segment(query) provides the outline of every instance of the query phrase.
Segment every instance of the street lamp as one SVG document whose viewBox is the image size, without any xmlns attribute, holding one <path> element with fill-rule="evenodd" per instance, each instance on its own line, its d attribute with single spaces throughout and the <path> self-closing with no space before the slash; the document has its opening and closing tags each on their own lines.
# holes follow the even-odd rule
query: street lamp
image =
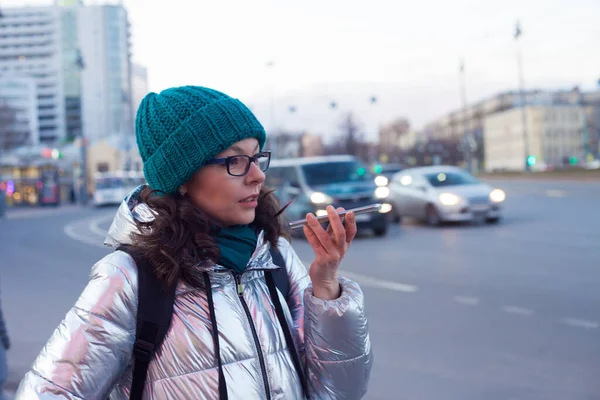
<svg viewBox="0 0 600 400">
<path fill-rule="evenodd" d="M 531 165 L 527 160 L 530 155 L 529 150 L 529 140 L 527 128 L 526 101 L 522 56 L 520 47 L 518 41 L 522 34 L 521 26 L 519 21 L 517 21 L 514 34 L 517 50 L 517 60 L 518 68 L 519 82 L 521 105 L 522 128 L 523 132 L 524 148 L 525 171 L 529 172 L 531 169 Z"/>
<path fill-rule="evenodd" d="M 460 87 L 461 99 L 463 110 L 463 145 L 462 147 L 464 160 L 466 164 L 467 169 L 471 174 L 473 171 L 472 155 L 471 142 L 468 127 L 468 112 L 467 108 L 466 85 L 466 79 L 465 66 L 464 59 L 461 59 L 460 62 L 459 71 Z"/>
<path fill-rule="evenodd" d="M 80 200 L 82 205 L 87 205 L 88 201 L 88 192 L 87 169 L 87 150 L 88 140 L 85 136 L 84 131 L 85 130 L 83 118 L 84 113 L 83 108 L 83 94 L 81 89 L 80 94 L 80 110 L 81 126 L 79 134 L 80 142 L 80 154 L 81 160 L 80 165 L 82 180 L 80 191 Z M 81 72 L 85 69 L 85 63 L 80 47 L 76 51 L 76 57 L 75 64 Z M 80 75 L 79 80 L 80 87 L 82 79 Z"/>
</svg>

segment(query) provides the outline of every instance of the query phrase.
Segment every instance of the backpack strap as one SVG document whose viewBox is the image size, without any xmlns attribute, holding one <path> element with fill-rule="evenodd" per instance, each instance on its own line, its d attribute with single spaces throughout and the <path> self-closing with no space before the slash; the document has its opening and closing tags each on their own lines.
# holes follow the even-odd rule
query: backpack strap
<svg viewBox="0 0 600 400">
<path fill-rule="evenodd" d="M 171 323 L 176 285 L 166 291 L 163 283 L 154 274 L 148 261 L 135 252 L 128 246 L 122 246 L 117 249 L 125 252 L 133 258 L 136 264 L 138 272 L 138 308 L 136 322 L 136 338 L 133 349 L 134 359 L 133 376 L 130 394 L 130 400 L 141 400 L 143 393 L 149 364 L 155 353 L 160 347 L 165 337 Z"/>
<path fill-rule="evenodd" d="M 275 283 L 276 288 L 279 290 L 286 300 L 287 303 L 290 289 L 289 278 L 287 274 L 287 269 L 284 258 L 279 251 L 272 247 L 271 246 L 270 252 L 274 264 L 280 267 L 280 268 L 271 272 L 273 276 Z"/>
<path fill-rule="evenodd" d="M 218 373 L 218 378 L 219 400 L 228 400 L 228 395 L 226 382 L 224 374 L 222 362 L 220 354 L 220 345 L 217 321 L 216 319 L 214 303 L 211 284 L 209 275 L 206 271 L 204 274 L 203 272 L 206 289 L 207 299 L 209 307 L 209 312 L 212 328 L 212 334 L 214 347 L 215 357 L 217 361 Z"/>
<path fill-rule="evenodd" d="M 273 257 L 274 263 L 282 268 L 275 271 L 265 271 L 265 278 L 272 302 L 275 308 L 275 311 L 284 335 L 287 346 L 291 355 L 292 361 L 298 375 L 302 388 L 307 399 L 309 399 L 307 384 L 301 362 L 293 340 L 290 328 L 285 317 L 284 311 L 278 294 L 278 290 L 279 288 L 276 283 L 277 276 L 277 272 L 282 271 L 285 275 L 285 283 L 284 288 L 288 288 L 286 293 L 282 292 L 287 301 L 289 293 L 289 279 L 287 275 L 287 270 L 281 253 L 273 248 L 271 248 L 271 255 L 278 255 L 278 260 L 281 264 L 277 263 L 277 259 Z M 281 283 L 282 278 L 279 277 Z"/>
</svg>

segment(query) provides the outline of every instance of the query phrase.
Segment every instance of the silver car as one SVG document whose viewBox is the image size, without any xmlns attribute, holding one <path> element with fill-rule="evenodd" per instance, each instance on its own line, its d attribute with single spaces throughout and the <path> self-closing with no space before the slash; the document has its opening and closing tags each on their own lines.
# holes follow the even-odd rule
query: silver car
<svg viewBox="0 0 600 400">
<path fill-rule="evenodd" d="M 501 207 L 506 197 L 505 192 L 479 181 L 474 177 L 462 169 L 451 166 L 432 166 L 406 169 L 394 175 L 388 185 L 390 190 L 389 201 L 392 205 L 392 217 L 399 223 L 403 217 L 411 217 L 426 221 L 429 225 L 436 226 L 446 222 L 459 222 L 480 219 L 490 223 L 497 223 L 501 217 Z"/>
</svg>

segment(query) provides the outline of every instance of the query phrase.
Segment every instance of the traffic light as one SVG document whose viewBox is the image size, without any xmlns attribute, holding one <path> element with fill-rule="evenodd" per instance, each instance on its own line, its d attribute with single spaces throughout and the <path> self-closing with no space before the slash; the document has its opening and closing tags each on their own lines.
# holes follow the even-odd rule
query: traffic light
<svg viewBox="0 0 600 400">
<path fill-rule="evenodd" d="M 527 158 L 527 165 L 531 167 L 535 165 L 537 160 L 535 156 L 531 155 L 530 154 Z"/>
<path fill-rule="evenodd" d="M 379 174 L 383 171 L 383 167 L 379 164 L 376 164 L 374 167 L 374 172 L 375 174 Z"/>
<path fill-rule="evenodd" d="M 569 161 L 570 165 L 576 165 L 578 162 L 578 158 L 574 156 L 570 157 Z"/>
</svg>

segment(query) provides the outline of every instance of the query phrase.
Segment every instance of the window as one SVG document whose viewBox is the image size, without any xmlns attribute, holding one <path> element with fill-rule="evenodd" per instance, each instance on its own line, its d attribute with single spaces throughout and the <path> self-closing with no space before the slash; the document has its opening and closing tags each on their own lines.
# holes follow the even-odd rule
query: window
<svg viewBox="0 0 600 400">
<path fill-rule="evenodd" d="M 372 181 L 374 178 L 363 164 L 357 161 L 344 161 L 342 162 L 326 162 L 304 165 L 302 168 L 307 184 L 313 186 L 325 185 L 349 182 L 359 182 Z"/>
<path fill-rule="evenodd" d="M 470 175 L 466 173 L 458 172 L 454 172 L 446 171 L 448 172 L 430 173 L 425 175 L 425 177 L 430 184 L 434 187 L 442 187 L 464 185 L 468 185 L 475 184 L 479 183 L 477 179 Z"/>
<path fill-rule="evenodd" d="M 289 185 L 297 187 L 299 186 L 299 182 L 297 172 L 295 167 L 286 167 L 284 168 L 283 169 L 283 175 L 284 183 L 288 183 Z"/>
</svg>

